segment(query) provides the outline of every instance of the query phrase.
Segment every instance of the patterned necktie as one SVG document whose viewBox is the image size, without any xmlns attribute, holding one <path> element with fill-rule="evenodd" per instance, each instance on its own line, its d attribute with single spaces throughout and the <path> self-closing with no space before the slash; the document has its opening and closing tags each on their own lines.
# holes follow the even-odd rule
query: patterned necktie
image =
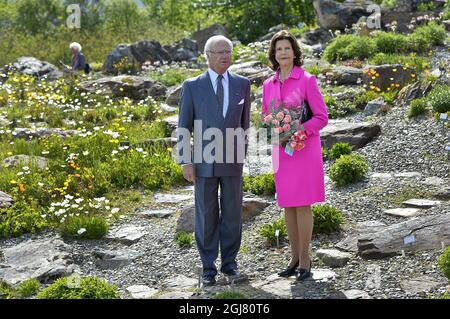
<svg viewBox="0 0 450 319">
<path fill-rule="evenodd" d="M 222 83 L 223 75 L 218 75 L 217 80 L 217 87 L 216 94 L 220 107 L 221 110 L 223 115 L 223 109 L 224 93 L 224 89 Z"/>
</svg>

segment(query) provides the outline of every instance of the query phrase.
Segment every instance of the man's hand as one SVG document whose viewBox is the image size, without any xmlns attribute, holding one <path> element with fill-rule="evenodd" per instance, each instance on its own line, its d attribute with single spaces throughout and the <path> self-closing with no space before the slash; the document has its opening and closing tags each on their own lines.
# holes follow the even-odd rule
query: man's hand
<svg viewBox="0 0 450 319">
<path fill-rule="evenodd" d="M 183 175 L 186 180 L 190 182 L 195 183 L 195 175 L 194 168 L 192 164 L 186 164 L 182 166 L 183 171 Z"/>
</svg>

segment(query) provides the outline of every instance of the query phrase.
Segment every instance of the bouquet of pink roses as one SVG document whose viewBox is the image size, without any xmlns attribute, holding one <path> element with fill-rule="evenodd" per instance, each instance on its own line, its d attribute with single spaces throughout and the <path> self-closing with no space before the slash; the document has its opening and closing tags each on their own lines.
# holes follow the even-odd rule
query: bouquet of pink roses
<svg viewBox="0 0 450 319">
<path fill-rule="evenodd" d="M 304 148 L 307 137 L 301 122 L 302 107 L 286 107 L 282 104 L 276 109 L 273 108 L 274 102 L 272 99 L 270 106 L 271 112 L 262 118 L 262 127 L 271 128 L 271 136 L 278 135 L 280 145 L 285 148 L 286 153 L 292 155 L 294 151 L 298 151 Z"/>
</svg>

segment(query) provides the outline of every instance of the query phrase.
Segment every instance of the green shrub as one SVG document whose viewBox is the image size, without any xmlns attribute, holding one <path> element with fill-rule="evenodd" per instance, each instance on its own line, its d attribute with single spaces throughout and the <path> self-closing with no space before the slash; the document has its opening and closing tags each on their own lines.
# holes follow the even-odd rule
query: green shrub
<svg viewBox="0 0 450 319">
<path fill-rule="evenodd" d="M 27 203 L 21 200 L 17 202 L 7 209 L 0 209 L 0 237 L 16 237 L 26 233 L 34 233 L 49 226 L 48 221 L 41 216 L 43 212 L 42 208 L 38 209 L 36 204 Z"/>
<path fill-rule="evenodd" d="M 424 56 L 417 55 L 416 53 L 412 52 L 408 54 L 388 54 L 380 52 L 376 54 L 368 60 L 369 64 L 377 65 L 388 64 L 400 64 L 407 67 L 412 67 L 417 73 L 421 73 L 425 70 L 429 68 L 430 64 L 430 60 L 428 57 Z"/>
<path fill-rule="evenodd" d="M 377 49 L 376 43 L 372 38 L 364 36 L 352 35 L 341 35 L 334 39 L 332 41 L 326 48 L 323 55 L 326 60 L 330 62 L 334 62 L 338 60 L 344 60 L 356 58 L 361 59 L 367 58 L 371 56 L 376 53 Z"/>
<path fill-rule="evenodd" d="M 450 112 L 450 86 L 446 85 L 439 85 L 435 87 L 434 87 L 431 92 L 427 95 L 427 100 L 430 101 L 432 107 L 434 112 L 443 113 Z"/>
<path fill-rule="evenodd" d="M 38 280 L 34 279 L 29 279 L 21 283 L 17 289 L 17 291 L 22 298 L 25 298 L 33 296 L 37 294 L 40 288 L 40 283 Z"/>
<path fill-rule="evenodd" d="M 251 192 L 257 195 L 275 195 L 275 187 L 274 178 L 273 174 L 261 174 L 263 175 L 251 176 L 244 176 L 243 181 L 243 190 L 247 192 Z"/>
<path fill-rule="evenodd" d="M 440 256 L 439 261 L 438 263 L 441 270 L 448 279 L 450 280 L 450 247 L 447 247 L 442 255 Z"/>
<path fill-rule="evenodd" d="M 9 299 L 13 298 L 14 294 L 14 290 L 5 283 L 1 281 L 0 282 L 0 299 Z"/>
<path fill-rule="evenodd" d="M 344 117 L 348 115 L 352 114 L 356 112 L 356 106 L 354 102 L 350 100 L 344 99 L 346 100 L 336 99 L 330 95 L 324 95 L 324 100 L 327 106 L 328 114 L 330 119 L 334 119 Z"/>
<path fill-rule="evenodd" d="M 90 277 L 80 278 L 73 276 L 58 279 L 52 284 L 43 290 L 37 295 L 36 299 L 121 299 L 115 285 L 111 285 L 101 279 L 94 277 Z"/>
<path fill-rule="evenodd" d="M 312 209 L 314 220 L 314 233 L 324 233 L 329 234 L 339 230 L 341 225 L 344 221 L 343 215 L 341 211 L 329 205 L 319 205 L 317 206 L 313 206 Z"/>
<path fill-rule="evenodd" d="M 397 53 L 403 52 L 408 43 L 407 37 L 403 35 L 389 32 L 378 32 L 375 37 L 375 42 L 377 47 L 377 51 L 388 54 Z"/>
<path fill-rule="evenodd" d="M 365 159 L 361 155 L 357 154 L 351 154 L 349 155 L 344 155 L 337 159 L 335 163 L 331 166 L 330 171 L 330 178 L 335 182 L 338 187 L 343 186 L 362 180 L 365 175 L 368 171 L 368 165 Z"/>
<path fill-rule="evenodd" d="M 329 151 L 329 156 L 333 159 L 337 159 L 341 157 L 342 155 L 346 155 L 351 154 L 352 150 L 352 146 L 348 143 L 335 143 Z"/>
<path fill-rule="evenodd" d="M 421 99 L 416 99 L 412 101 L 411 100 L 410 107 L 408 113 L 408 117 L 410 118 L 415 117 L 422 114 L 426 112 L 427 106 L 427 99 L 425 98 L 419 98 Z"/>
<path fill-rule="evenodd" d="M 61 236 L 66 237 L 76 238 L 83 239 L 99 239 L 103 237 L 108 231 L 109 227 L 108 223 L 103 217 L 99 216 L 87 216 L 82 215 L 70 217 L 61 224 L 60 229 Z"/>
<path fill-rule="evenodd" d="M 248 299 L 248 297 L 244 294 L 237 291 L 229 290 L 221 292 L 215 294 L 213 298 L 214 299 Z"/>
<path fill-rule="evenodd" d="M 277 243 L 276 230 L 277 232 L 278 229 L 279 233 L 278 239 L 280 244 L 287 238 L 287 231 L 284 218 L 280 218 L 272 223 L 273 224 L 267 224 L 262 227 L 260 233 L 264 238 L 266 238 L 268 244 L 271 245 L 276 245 Z"/>
<path fill-rule="evenodd" d="M 194 239 L 194 237 L 192 233 L 188 232 L 178 232 L 175 237 L 175 240 L 177 244 L 180 248 L 191 247 L 193 243 Z"/>
<path fill-rule="evenodd" d="M 427 49 L 431 48 L 431 46 L 443 45 L 445 41 L 446 37 L 446 32 L 444 26 L 432 21 L 427 24 L 416 29 L 411 36 L 416 37 L 423 38 L 428 45 Z"/>
</svg>

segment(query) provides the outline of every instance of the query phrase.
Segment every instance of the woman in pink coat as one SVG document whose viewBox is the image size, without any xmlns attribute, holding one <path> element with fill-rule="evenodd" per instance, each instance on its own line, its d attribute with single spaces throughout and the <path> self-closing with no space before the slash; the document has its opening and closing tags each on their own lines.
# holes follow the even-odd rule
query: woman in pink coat
<svg viewBox="0 0 450 319">
<path fill-rule="evenodd" d="M 272 156 L 278 205 L 285 209 L 285 218 L 292 254 L 289 266 L 278 274 L 286 278 L 295 274 L 298 282 L 311 276 L 311 261 L 309 255 L 309 248 L 311 240 L 313 227 L 312 204 L 325 201 L 324 174 L 321 143 L 319 131 L 327 125 L 328 121 L 327 109 L 320 91 L 315 77 L 302 69 L 302 54 L 296 39 L 288 31 L 282 30 L 272 37 L 269 49 L 268 57 L 275 75 L 264 82 L 263 89 L 262 114 L 267 115 L 270 111 L 270 105 L 273 100 L 275 110 L 281 102 L 287 107 L 299 107 L 304 101 L 308 101 L 313 116 L 299 128 L 305 131 L 307 138 L 303 149 L 294 151 L 292 155 L 287 154 L 283 147 L 275 145 L 272 151 Z"/>
</svg>

